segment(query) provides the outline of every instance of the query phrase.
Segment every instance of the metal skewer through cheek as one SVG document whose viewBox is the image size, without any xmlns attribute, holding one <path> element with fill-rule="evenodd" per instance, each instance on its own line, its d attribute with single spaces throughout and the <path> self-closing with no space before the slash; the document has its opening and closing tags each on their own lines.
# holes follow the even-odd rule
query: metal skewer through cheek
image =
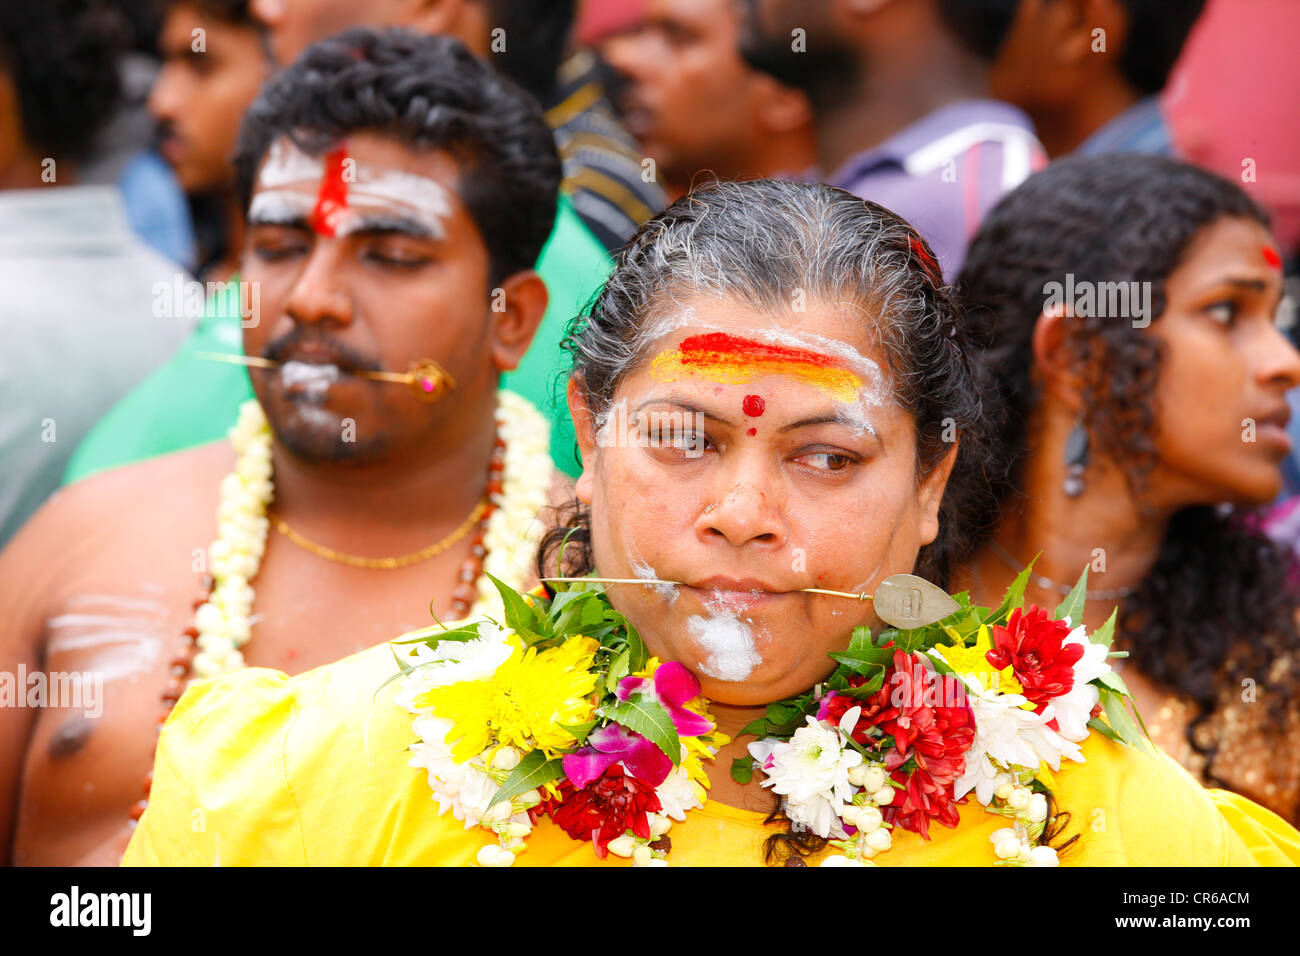
<svg viewBox="0 0 1300 956">
<path fill-rule="evenodd" d="M 588 577 L 547 577 L 539 579 L 543 582 L 592 583 L 656 585 L 688 586 L 681 582 L 649 578 L 623 579 Z M 795 591 L 847 598 L 863 603 L 873 598 L 872 594 L 847 592 L 817 588 L 802 588 Z"/>
<path fill-rule="evenodd" d="M 931 625 L 960 610 L 961 606 L 940 587 L 916 575 L 903 573 L 889 576 L 878 583 L 875 594 L 847 592 L 821 588 L 802 588 L 790 593 L 804 592 L 848 599 L 861 603 L 872 600 L 875 616 L 888 625 L 903 629 L 912 629 Z M 556 582 L 684 586 L 682 582 L 657 579 L 622 579 L 587 577 L 554 577 L 540 579 L 546 583 Z"/>
<path fill-rule="evenodd" d="M 396 384 L 401 384 L 409 386 L 417 397 L 425 401 L 435 401 L 456 385 L 450 374 L 432 359 L 422 359 L 411 363 L 410 371 L 403 373 L 387 371 L 349 370 L 348 375 Z M 197 352 L 196 358 L 265 369 L 281 368 L 286 363 L 259 357 L 222 353 Z"/>
</svg>

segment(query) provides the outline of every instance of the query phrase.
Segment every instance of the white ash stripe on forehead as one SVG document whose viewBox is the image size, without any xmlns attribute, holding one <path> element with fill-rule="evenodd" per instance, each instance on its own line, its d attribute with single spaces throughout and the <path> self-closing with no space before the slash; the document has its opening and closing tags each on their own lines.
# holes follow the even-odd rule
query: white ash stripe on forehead
<svg viewBox="0 0 1300 956">
<path fill-rule="evenodd" d="M 310 157 L 285 137 L 273 143 L 258 178 L 258 184 L 260 189 L 272 189 L 293 183 L 311 182 L 318 183 L 323 173 L 323 160 L 318 157 Z"/>
<path fill-rule="evenodd" d="M 259 191 L 253 196 L 248 213 L 248 220 L 251 225 L 266 224 L 285 224 L 309 218 L 315 206 L 315 199 L 302 193 L 276 188 Z"/>
<path fill-rule="evenodd" d="M 347 204 L 365 211 L 399 211 L 438 238 L 446 236 L 446 221 L 452 214 L 452 203 L 447 188 L 431 178 L 401 170 L 375 169 L 367 164 L 355 163 L 353 169 L 354 177 L 347 182 Z M 308 156 L 289 140 L 283 139 L 273 145 L 258 180 L 259 189 L 250 206 L 250 220 L 254 214 L 273 215 L 303 214 L 303 192 L 286 188 L 310 186 L 314 195 L 324 173 L 323 160 Z M 357 228 L 356 220 L 342 222 L 336 232 L 342 235 Z M 308 215 L 314 207 L 314 197 L 305 206 Z"/>
</svg>

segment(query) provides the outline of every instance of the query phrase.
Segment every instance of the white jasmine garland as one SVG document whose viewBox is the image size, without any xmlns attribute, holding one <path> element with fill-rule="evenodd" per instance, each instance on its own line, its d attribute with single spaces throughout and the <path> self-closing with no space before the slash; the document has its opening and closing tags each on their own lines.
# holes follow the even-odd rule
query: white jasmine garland
<svg viewBox="0 0 1300 956">
<path fill-rule="evenodd" d="M 198 650 L 192 664 L 192 680 L 199 680 L 246 667 L 241 648 L 250 638 L 254 590 L 252 586 L 264 554 L 269 524 L 265 511 L 273 498 L 272 469 L 272 433 L 260 405 L 254 399 L 243 403 L 229 437 L 237 457 L 235 469 L 222 480 L 217 516 L 218 536 L 208 549 L 209 568 L 215 582 L 212 596 L 195 611 Z M 549 423 L 527 400 L 511 392 L 499 390 L 496 414 L 498 432 L 505 442 L 503 489 L 483 535 L 487 553 L 477 585 L 478 595 L 467 619 L 489 615 L 499 619 L 503 616 L 500 596 L 486 574 L 491 574 L 517 590 L 529 578 L 537 544 L 544 529 L 537 516 L 548 500 L 555 470 L 549 452 Z"/>
</svg>

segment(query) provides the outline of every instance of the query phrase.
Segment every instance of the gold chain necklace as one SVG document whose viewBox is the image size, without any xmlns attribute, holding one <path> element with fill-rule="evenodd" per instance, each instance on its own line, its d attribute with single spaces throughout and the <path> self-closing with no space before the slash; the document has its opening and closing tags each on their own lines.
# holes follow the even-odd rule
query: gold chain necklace
<svg viewBox="0 0 1300 956">
<path fill-rule="evenodd" d="M 359 568 L 386 570 L 401 568 L 428 560 L 444 552 L 465 537 L 474 526 L 480 521 L 487 509 L 487 500 L 481 500 L 458 527 L 442 539 L 418 551 L 397 557 L 374 558 L 347 554 L 314 542 L 294 530 L 280 517 L 268 512 L 268 517 L 277 531 L 297 546 L 327 560 Z"/>
</svg>

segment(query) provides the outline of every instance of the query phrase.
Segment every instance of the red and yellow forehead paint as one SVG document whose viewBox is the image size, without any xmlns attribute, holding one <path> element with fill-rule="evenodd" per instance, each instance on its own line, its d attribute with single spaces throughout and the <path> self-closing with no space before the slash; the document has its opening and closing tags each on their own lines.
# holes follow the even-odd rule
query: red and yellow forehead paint
<svg viewBox="0 0 1300 956">
<path fill-rule="evenodd" d="M 675 381 L 687 375 L 700 375 L 718 384 L 746 384 L 763 375 L 778 374 L 790 376 L 827 392 L 840 402 L 855 402 L 864 383 L 858 375 L 837 365 L 834 359 L 813 351 L 748 339 L 720 332 L 688 337 L 677 348 L 663 352 L 652 361 L 650 373 L 663 381 Z"/>
</svg>

